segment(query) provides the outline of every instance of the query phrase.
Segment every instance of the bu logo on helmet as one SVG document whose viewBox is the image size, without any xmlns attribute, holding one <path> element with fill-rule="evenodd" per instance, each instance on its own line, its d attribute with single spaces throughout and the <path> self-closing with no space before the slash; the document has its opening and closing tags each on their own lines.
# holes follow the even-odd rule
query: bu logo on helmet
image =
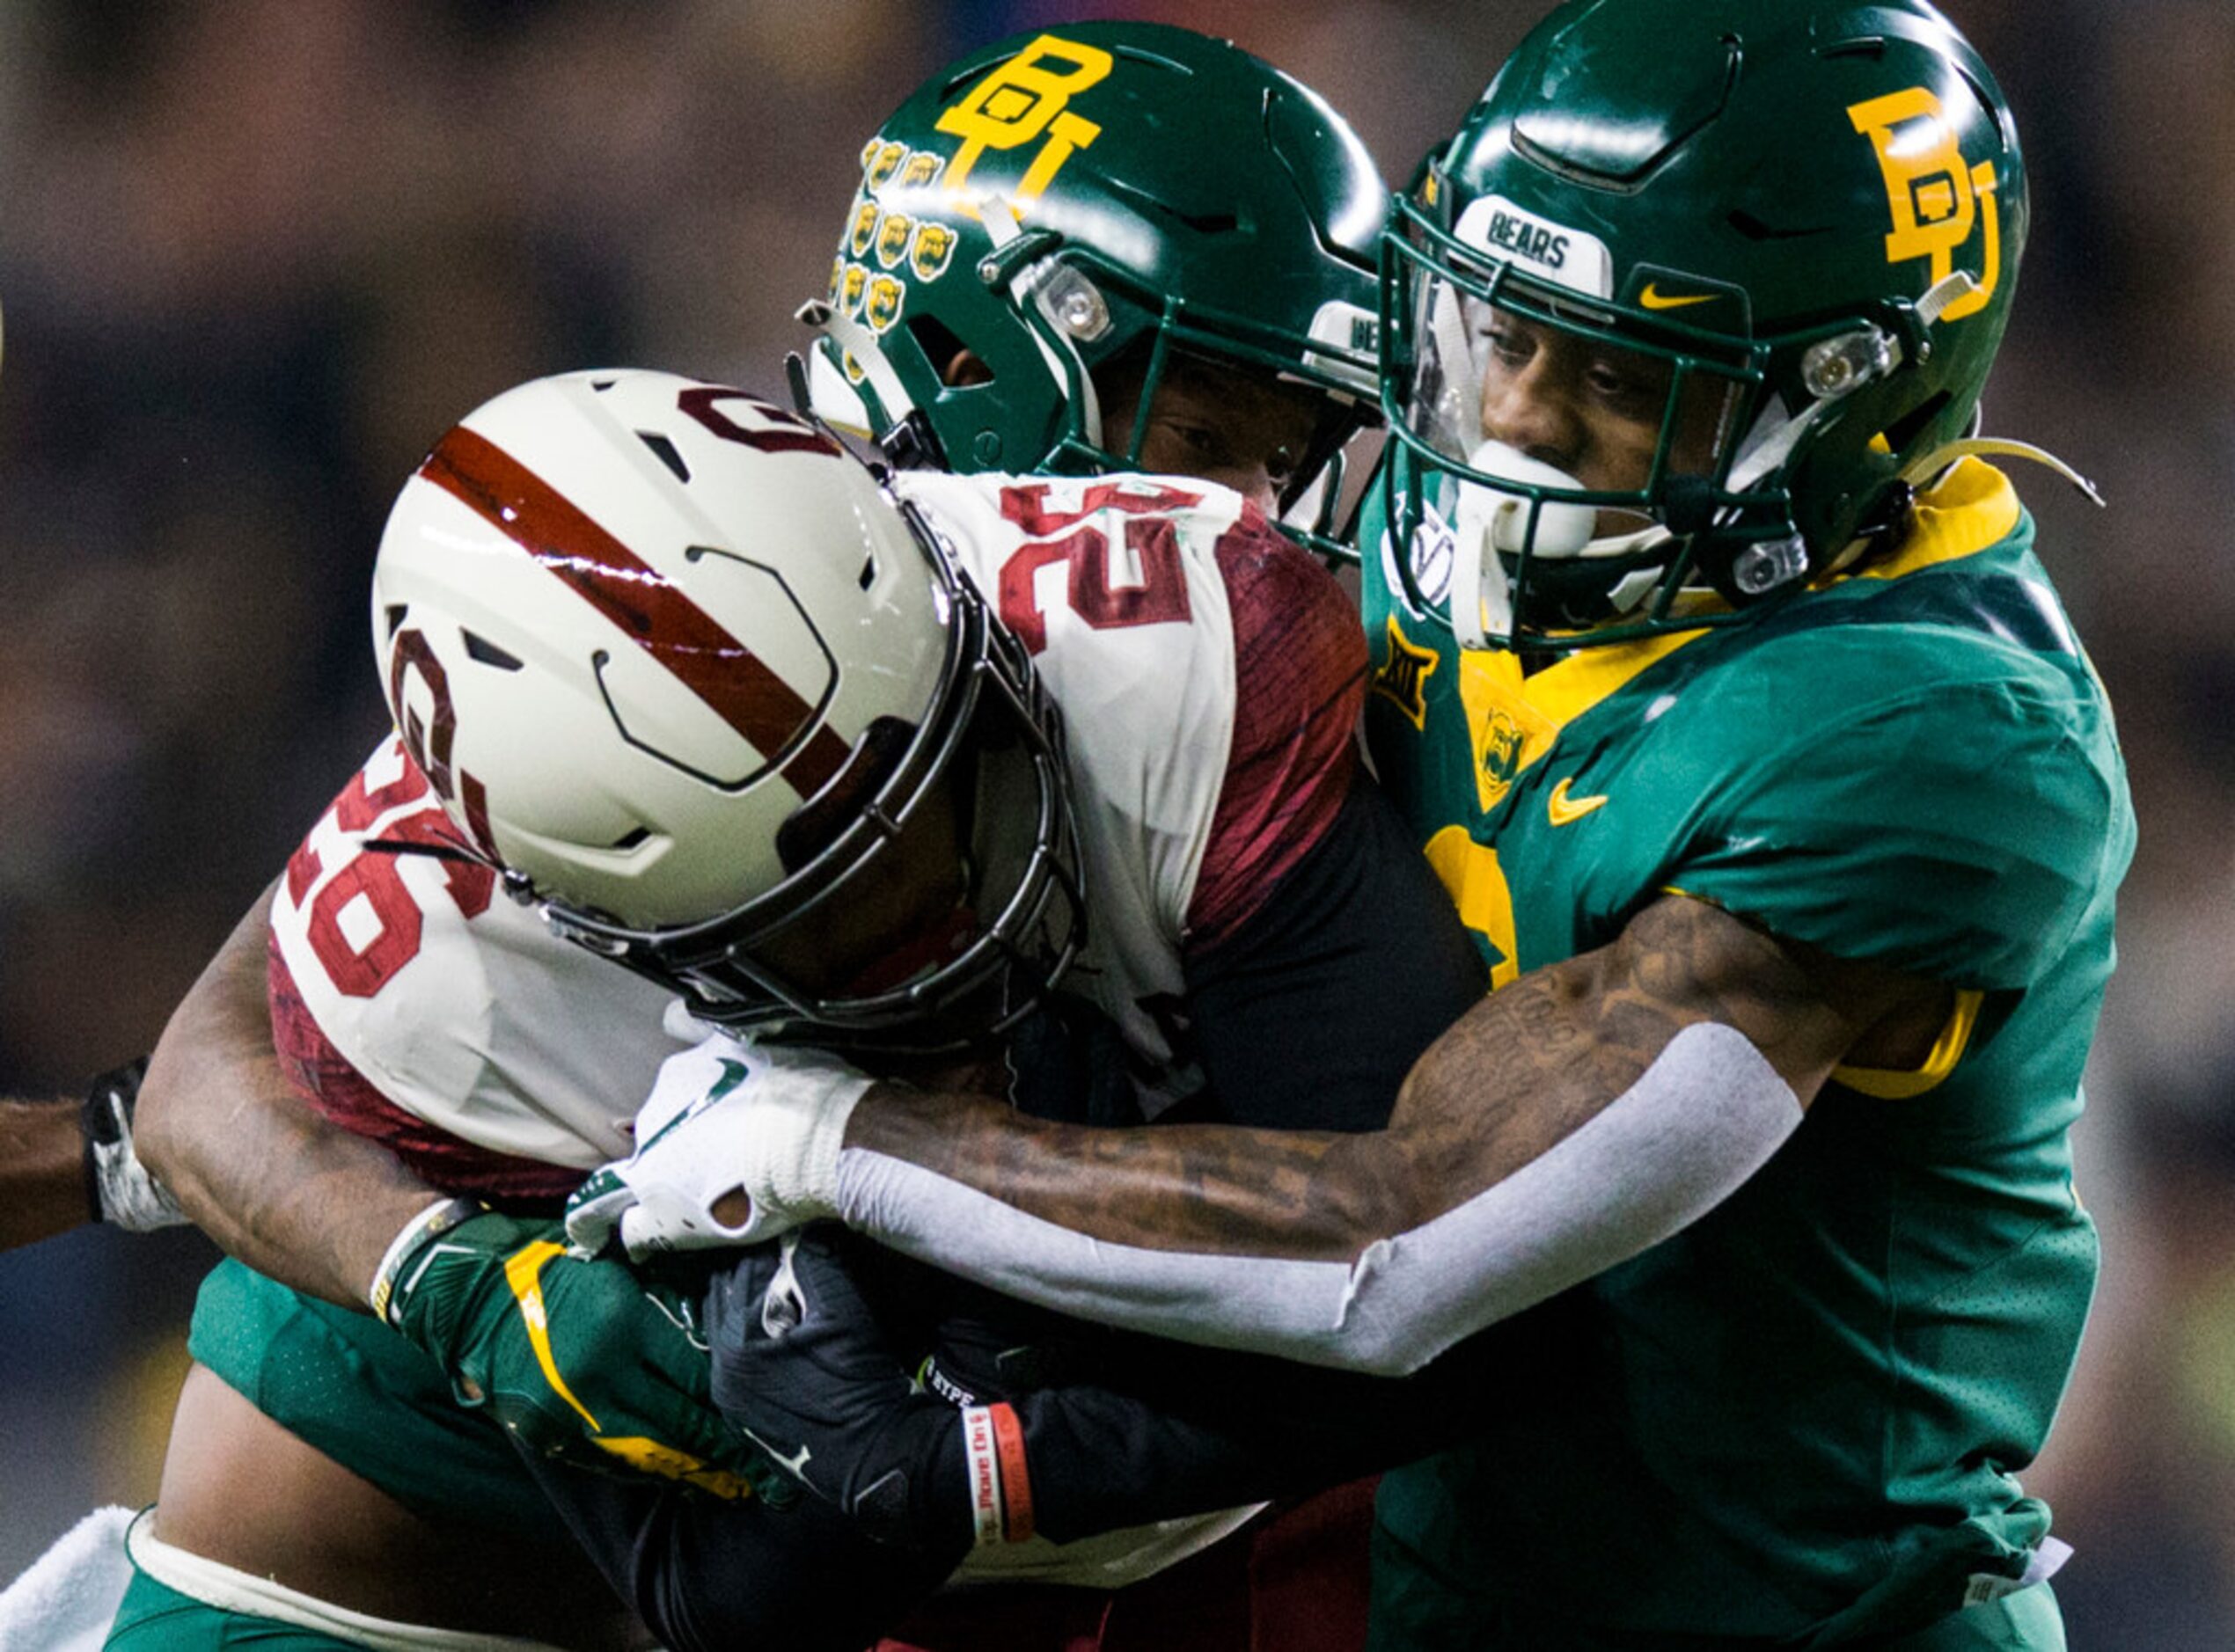
<svg viewBox="0 0 2235 1652">
<path fill-rule="evenodd" d="M 1018 204 L 1036 199 L 1048 186 L 1072 153 L 1092 143 L 1103 128 L 1066 109 L 1072 97 L 1106 78 L 1115 64 L 1111 53 L 1044 33 L 1000 66 L 938 117 L 937 129 L 964 140 L 948 171 L 949 189 L 958 192 L 986 149 L 1008 150 L 1032 143 L 1046 133 L 1046 140 L 1015 191 Z"/>
<path fill-rule="evenodd" d="M 1982 265 L 1976 289 L 1954 300 L 1939 313 L 1942 320 L 1960 319 L 1984 309 L 1999 284 L 2000 221 L 1995 198 L 1996 173 L 1991 160 L 1971 166 L 1965 161 L 1938 98 L 1920 86 L 1851 105 L 1848 111 L 1857 133 L 1868 135 L 1874 147 L 1887 190 L 1894 228 L 1886 238 L 1887 261 L 1893 265 L 1924 258 L 1931 259 L 1928 289 L 1953 273 L 1956 252 L 1968 243 L 1976 229 L 1984 230 Z"/>
</svg>

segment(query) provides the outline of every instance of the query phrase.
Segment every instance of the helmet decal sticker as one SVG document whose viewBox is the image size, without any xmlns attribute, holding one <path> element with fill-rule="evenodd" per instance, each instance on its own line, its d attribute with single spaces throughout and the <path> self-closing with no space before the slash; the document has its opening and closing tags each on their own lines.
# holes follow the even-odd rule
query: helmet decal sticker
<svg viewBox="0 0 2235 1652">
<path fill-rule="evenodd" d="M 1971 167 L 1962 156 L 1938 98 L 1920 86 L 1852 105 L 1847 111 L 1857 132 L 1869 136 L 1885 178 L 1894 228 L 1886 238 L 1887 262 L 1895 265 L 1923 258 L 1931 259 L 1927 289 L 1951 274 L 1957 251 L 1969 242 L 1976 228 L 1983 230 L 1982 267 L 1976 288 L 1946 306 L 1939 319 L 1958 320 L 1985 309 L 2000 280 L 2000 229 L 1994 164 L 1989 160 Z"/>
<path fill-rule="evenodd" d="M 907 146 L 898 143 L 884 143 L 878 145 L 865 166 L 865 186 L 872 191 L 879 188 L 898 172 L 908 154 Z"/>
<path fill-rule="evenodd" d="M 1045 139 L 1014 194 L 1019 206 L 1039 197 L 1073 152 L 1092 144 L 1103 128 L 1066 109 L 1072 97 L 1109 77 L 1116 59 L 1105 50 L 1044 33 L 995 69 L 939 116 L 937 129 L 964 139 L 948 171 L 949 194 L 957 196 L 985 150 L 1009 150 Z M 976 216 L 975 205 L 962 203 L 960 208 Z"/>
<path fill-rule="evenodd" d="M 915 226 L 909 254 L 909 266 L 918 279 L 927 281 L 935 281 L 945 273 L 955 252 L 957 238 L 955 230 L 944 224 L 921 221 Z"/>
<path fill-rule="evenodd" d="M 877 205 L 870 200 L 863 199 L 855 208 L 849 231 L 847 247 L 855 259 L 865 257 L 876 237 L 882 214 Z"/>
<path fill-rule="evenodd" d="M 1539 278 L 1597 298 L 1613 295 L 1612 259 L 1604 242 L 1588 232 L 1542 217 L 1492 194 L 1469 203 L 1454 229 L 1455 237 L 1463 243 L 1512 261 Z"/>
<path fill-rule="evenodd" d="M 914 223 L 909 216 L 897 211 L 887 211 L 878 228 L 876 239 L 876 256 L 880 266 L 887 269 L 894 268 L 906 252 Z"/>
<path fill-rule="evenodd" d="M 761 753 L 773 759 L 812 727 L 788 776 L 804 796 L 817 791 L 845 765 L 849 748 L 808 701 L 668 580 L 547 483 L 487 439 L 462 426 L 450 431 L 421 467 L 420 476 L 451 494 L 527 552 L 531 558 L 597 610 Z"/>
<path fill-rule="evenodd" d="M 894 276 L 879 274 L 870 282 L 862 319 L 872 330 L 880 333 L 888 331 L 900 318 L 905 298 L 905 289 L 902 282 Z"/>
</svg>

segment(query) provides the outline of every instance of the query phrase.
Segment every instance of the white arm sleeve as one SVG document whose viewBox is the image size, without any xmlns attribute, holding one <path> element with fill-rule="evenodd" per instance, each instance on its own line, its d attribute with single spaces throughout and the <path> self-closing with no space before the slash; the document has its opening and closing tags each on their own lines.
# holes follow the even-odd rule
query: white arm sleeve
<svg viewBox="0 0 2235 1652">
<path fill-rule="evenodd" d="M 1705 1213 L 1753 1174 L 1798 1126 L 1803 1113 L 1792 1091 L 1743 1034 L 1711 1022 L 1682 1029 L 1627 1092 L 1544 1154 L 1420 1226 L 1374 1242 L 1352 1263 L 1111 1245 L 1015 1209 L 996 1197 L 904 1160 L 852 1147 L 839 1159 L 839 1207 L 845 1221 L 883 1242 L 1002 1291 L 1078 1317 L 1204 1344 L 1247 1349 L 1311 1363 L 1391 1375 L 1414 1371 L 1460 1340 L 1657 1244 Z"/>
</svg>

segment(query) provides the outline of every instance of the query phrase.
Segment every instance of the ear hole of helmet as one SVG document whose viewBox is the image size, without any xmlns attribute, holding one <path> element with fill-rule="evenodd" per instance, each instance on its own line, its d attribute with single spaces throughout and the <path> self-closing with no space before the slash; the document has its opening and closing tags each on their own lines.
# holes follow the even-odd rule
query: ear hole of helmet
<svg viewBox="0 0 2235 1652">
<path fill-rule="evenodd" d="M 905 325 L 912 338 L 937 371 L 942 386 L 951 390 L 972 388 L 993 384 L 996 379 L 995 367 L 936 316 L 921 315 L 910 318 Z"/>
<path fill-rule="evenodd" d="M 1931 396 L 1917 406 L 1888 425 L 1883 434 L 1892 453 L 1900 455 L 1907 451 L 1929 426 L 1941 415 L 1953 398 L 1949 391 L 1942 390 Z"/>
</svg>

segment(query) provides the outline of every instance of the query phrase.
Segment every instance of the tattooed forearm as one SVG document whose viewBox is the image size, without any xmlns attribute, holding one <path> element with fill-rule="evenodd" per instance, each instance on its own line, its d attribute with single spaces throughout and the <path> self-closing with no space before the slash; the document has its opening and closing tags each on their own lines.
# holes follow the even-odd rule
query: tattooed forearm
<svg viewBox="0 0 2235 1652">
<path fill-rule="evenodd" d="M 306 1107 L 289 1085 L 273 1052 L 263 983 L 268 896 L 250 912 L 175 1012 L 155 1051 L 141 1093 L 135 1133 L 139 1151 L 193 1218 L 221 1247 L 270 1276 L 342 1305 L 359 1307 L 387 1244 L 407 1220 L 437 1195 L 380 1147 L 335 1127 Z"/>
<path fill-rule="evenodd" d="M 953 1180 L 998 1194 L 1007 1203 L 1117 1243 L 1214 1251 L 1249 1249 L 1235 1237 L 1268 1223 L 1279 1226 L 1292 1254 L 1343 1255 L 1351 1224 L 1318 1194 L 1323 1185 L 1345 1181 L 1328 1161 L 1348 1162 L 1351 1175 L 1370 1174 L 1372 1167 L 1357 1164 L 1360 1144 L 1376 1138 L 1192 1126 L 1117 1130 L 1044 1123 L 993 1103 L 918 1092 L 880 1085 L 854 1115 L 846 1141 L 937 1171 Z"/>
<path fill-rule="evenodd" d="M 1358 1137 L 1195 1126 L 1120 1131 L 1042 1125 L 993 1106 L 881 1087 L 854 1116 L 846 1142 L 908 1160 L 987 1192 L 1025 1211 L 1098 1239 L 1152 1248 L 1325 1259 L 1351 1258 L 1373 1240 L 1414 1228 L 1489 1188 L 1556 1145 L 1630 1087 L 1681 1029 L 1710 1020 L 1744 1032 L 1805 1100 L 1855 1034 L 1856 1017 L 1827 1003 L 1824 969 L 1766 935 L 1704 903 L 1671 895 L 1645 909 L 1611 945 L 1528 975 L 1477 1005 L 1424 1056 L 1406 1081 L 1387 1131 Z"/>
</svg>

